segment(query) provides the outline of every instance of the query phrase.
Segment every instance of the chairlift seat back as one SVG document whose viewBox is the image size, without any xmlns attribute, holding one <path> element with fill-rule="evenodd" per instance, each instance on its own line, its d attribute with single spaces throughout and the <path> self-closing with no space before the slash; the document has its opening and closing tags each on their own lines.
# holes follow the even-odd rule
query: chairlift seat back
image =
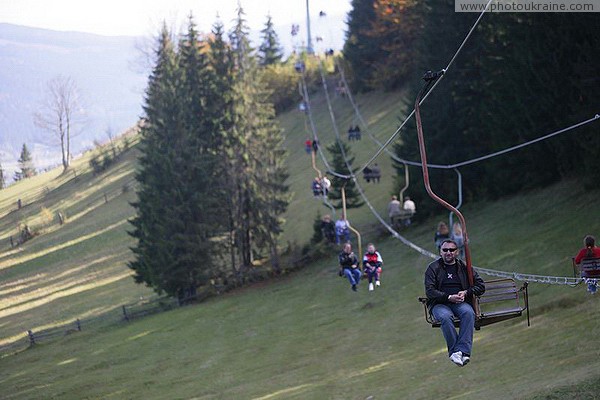
<svg viewBox="0 0 600 400">
<path fill-rule="evenodd" d="M 527 311 L 528 321 L 529 327 L 529 315 L 527 281 L 521 288 L 517 288 L 515 280 L 511 278 L 505 278 L 485 282 L 486 292 L 481 296 L 476 298 L 479 314 L 476 318 L 475 327 L 477 330 L 484 326 L 510 319 L 522 316 L 523 311 Z M 418 301 L 422 302 L 425 308 L 425 320 L 435 328 L 440 327 L 441 323 L 433 318 L 431 311 L 426 305 L 427 298 L 420 297 Z M 460 319 L 454 318 L 453 320 L 455 328 L 460 326 Z M 523 305 L 520 304 L 523 300 Z"/>
<path fill-rule="evenodd" d="M 580 266 L 581 276 L 583 278 L 600 278 L 600 258 L 584 258 L 581 262 Z"/>
</svg>

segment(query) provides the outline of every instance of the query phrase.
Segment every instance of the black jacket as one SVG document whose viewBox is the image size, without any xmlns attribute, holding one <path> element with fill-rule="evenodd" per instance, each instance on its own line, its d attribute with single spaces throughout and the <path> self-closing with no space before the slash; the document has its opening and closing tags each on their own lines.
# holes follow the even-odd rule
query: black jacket
<svg viewBox="0 0 600 400">
<path fill-rule="evenodd" d="M 346 269 L 352 269 L 352 265 L 354 265 L 358 268 L 358 260 L 352 251 L 349 255 L 343 251 L 339 254 L 339 263 L 342 268 Z"/>
<path fill-rule="evenodd" d="M 425 278 L 424 282 L 427 299 L 427 305 L 430 307 L 436 304 L 442 304 L 448 302 L 446 293 L 440 289 L 446 272 L 442 258 L 439 258 L 429 265 L 425 273 Z M 473 270 L 474 285 L 471 287 L 468 282 L 468 277 L 466 265 L 462 260 L 457 259 L 458 267 L 458 273 L 461 283 L 461 290 L 467 290 L 467 297 L 464 301 L 471 303 L 473 295 L 480 296 L 485 292 L 485 285 L 481 277 Z"/>
</svg>

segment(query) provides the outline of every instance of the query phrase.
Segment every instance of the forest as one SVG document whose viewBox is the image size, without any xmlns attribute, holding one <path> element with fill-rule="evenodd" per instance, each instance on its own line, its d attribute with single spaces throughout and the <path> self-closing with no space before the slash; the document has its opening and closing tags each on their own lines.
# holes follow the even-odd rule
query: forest
<svg viewBox="0 0 600 400">
<path fill-rule="evenodd" d="M 600 77 L 598 73 L 600 37 L 600 25 L 594 13 L 488 13 L 480 21 L 449 71 L 450 77 L 442 82 L 422 106 L 423 122 L 428 150 L 431 154 L 431 162 L 444 165 L 457 163 L 507 148 L 595 117 L 600 112 Z M 439 71 L 446 67 L 479 16 L 475 13 L 459 13 L 454 11 L 454 1 L 386 0 L 354 0 L 348 19 L 348 32 L 343 54 L 345 63 L 352 72 L 352 87 L 357 91 L 409 89 L 409 99 L 415 98 L 423 83 L 421 76 L 428 70 Z M 597 124 L 589 124 L 566 134 L 513 153 L 508 156 L 461 168 L 468 197 L 497 198 L 501 196 L 554 183 L 565 177 L 574 177 L 587 187 L 593 187 L 600 176 L 597 159 L 600 149 L 600 140 Z M 410 121 L 394 151 L 399 158 L 419 161 L 414 121 Z M 442 192 L 457 193 L 453 170 L 432 171 L 432 179 Z M 424 191 L 415 195 L 419 201 L 426 195 Z M 403 175 L 403 165 L 398 164 L 399 176 Z M 415 181 L 419 179 L 418 174 L 412 174 Z"/>
</svg>

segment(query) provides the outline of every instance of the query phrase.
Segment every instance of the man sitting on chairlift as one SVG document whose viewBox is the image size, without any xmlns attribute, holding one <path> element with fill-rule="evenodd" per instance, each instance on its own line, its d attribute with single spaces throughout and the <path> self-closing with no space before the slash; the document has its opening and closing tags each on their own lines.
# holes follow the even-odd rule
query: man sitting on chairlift
<svg viewBox="0 0 600 400">
<path fill-rule="evenodd" d="M 455 364 L 462 367 L 470 361 L 476 314 L 472 306 L 473 296 L 481 296 L 485 291 L 485 284 L 476 271 L 473 271 L 473 286 L 468 283 L 467 267 L 464 262 L 457 257 L 458 251 L 458 245 L 451 239 L 445 239 L 440 246 L 440 257 L 429 265 L 426 271 L 424 280 L 427 299 L 427 305 L 434 319 L 441 323 L 441 329 L 446 342 L 450 360 Z M 456 316 L 460 321 L 459 331 L 457 334 L 453 320 Z"/>
<path fill-rule="evenodd" d="M 357 287 L 360 281 L 362 273 L 360 269 L 358 259 L 352 251 L 352 247 L 350 243 L 345 243 L 342 251 L 339 255 L 339 264 L 340 268 L 339 275 L 347 278 L 351 285 L 351 289 L 356 292 L 357 291 Z"/>
</svg>

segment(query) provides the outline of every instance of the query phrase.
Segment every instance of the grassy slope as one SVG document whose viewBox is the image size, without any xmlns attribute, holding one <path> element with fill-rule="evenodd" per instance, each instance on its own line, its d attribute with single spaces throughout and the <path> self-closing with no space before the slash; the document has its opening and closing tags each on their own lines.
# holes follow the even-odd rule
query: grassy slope
<svg viewBox="0 0 600 400">
<path fill-rule="evenodd" d="M 134 214 L 129 202 L 135 200 L 135 193 L 131 188 L 136 155 L 134 148 L 123 155 L 122 160 L 111 169 L 112 174 L 93 177 L 88 167 L 89 154 L 76 161 L 73 166 L 74 172 L 62 175 L 58 171 L 53 171 L 12 186 L 0 193 L 0 312 L 0 345 L 20 338 L 27 329 L 38 330 L 70 322 L 75 319 L 99 316 L 119 305 L 152 293 L 149 289 L 133 284 L 130 272 L 124 265 L 130 257 L 129 247 L 132 243 L 126 232 L 129 226 L 126 220 Z M 18 223 L 27 223 L 34 229 L 41 229 L 42 235 L 11 251 L 8 236 L 17 237 Z M 57 223 L 56 211 L 67 215 L 67 223 L 61 227 Z M 55 218 L 46 222 L 42 216 L 44 207 Z M 22 198 L 23 209 L 16 211 L 16 198 Z M 123 191 L 125 184 L 130 190 Z"/>
<path fill-rule="evenodd" d="M 290 212 L 286 215 L 287 225 L 284 239 L 301 242 L 305 241 L 306 233 L 311 231 L 313 222 L 318 210 L 322 214 L 331 213 L 330 209 L 314 198 L 309 186 L 316 174 L 311 165 L 311 158 L 304 150 L 304 141 L 313 135 L 305 126 L 305 119 L 300 111 L 286 113 L 280 118 L 286 139 L 285 144 L 289 152 L 290 188 L 294 194 L 290 207 Z M 405 108 L 402 93 L 371 93 L 358 98 L 358 104 L 362 113 L 371 127 L 371 132 L 380 140 L 386 140 L 398 124 L 398 116 L 403 114 Z M 378 184 L 368 184 L 361 178 L 360 183 L 368 194 L 370 200 L 379 210 L 384 211 L 392 193 L 391 177 L 396 173 L 392 169 L 390 156 L 384 155 L 377 160 L 382 170 L 382 182 Z M 335 141 L 335 135 L 324 96 L 319 93 L 311 95 L 312 107 L 320 141 L 323 148 Z M 357 123 L 348 99 L 332 96 L 332 103 L 340 134 L 346 139 L 348 127 Z M 349 142 L 352 154 L 356 157 L 354 166 L 363 166 L 379 148 L 364 132 L 362 141 Z M 363 210 L 349 211 L 349 218 L 353 224 L 359 228 L 373 224 L 373 217 L 364 206 Z M 326 172 L 324 164 L 317 157 L 317 167 L 322 173 Z M 347 170 L 338 172 L 347 174 Z"/>
<path fill-rule="evenodd" d="M 416 297 L 422 293 L 422 274 L 428 261 L 389 237 L 377 241 L 386 262 L 382 289 L 373 293 L 350 291 L 346 282 L 335 275 L 334 256 L 271 284 L 234 293 L 196 306 L 183 308 L 108 329 L 81 332 L 0 360 L 0 392 L 7 398 L 261 398 L 265 399 L 312 398 L 362 399 L 367 398 L 467 398 L 484 395 L 490 398 L 571 398 L 574 390 L 582 392 L 579 398 L 591 398 L 598 391 L 599 349 L 581 344 L 596 343 L 599 332 L 597 299 L 586 294 L 584 288 L 531 285 L 532 327 L 528 328 L 523 320 L 503 323 L 476 333 L 473 363 L 464 369 L 455 368 L 446 359 L 441 333 L 425 325 Z M 124 233 L 127 224 L 117 225 L 132 212 L 125 202 L 133 195 L 128 193 L 94 209 L 74 223 L 27 243 L 20 254 L 0 254 L 1 292 L 0 321 L 0 337 L 9 337 L 26 326 L 50 324 L 85 313 L 97 313 L 148 292 L 124 278 L 73 294 L 66 292 L 69 286 L 80 287 L 80 280 L 96 282 L 94 273 L 113 278 L 128 273 L 124 265 L 129 239 Z M 569 275 L 569 256 L 577 250 L 584 233 L 600 231 L 600 221 L 591 218 L 599 213 L 598 193 L 585 193 L 568 181 L 545 190 L 491 204 L 469 204 L 465 206 L 476 264 L 492 268 L 543 274 Z M 312 198 L 308 187 L 313 173 L 302 147 L 305 135 L 300 113 L 290 113 L 281 117 L 290 151 L 291 186 L 295 193 L 287 218 L 286 240 L 305 241 L 309 236 L 316 209 L 328 211 Z M 359 100 L 370 120 L 389 128 L 377 133 L 383 139 L 397 123 L 399 94 L 372 94 Z M 383 210 L 391 191 L 389 161 L 383 156 L 384 182 L 366 187 L 377 208 Z M 98 178 L 90 183 L 82 178 L 80 187 L 66 185 L 56 201 L 74 201 L 85 188 L 95 189 L 106 181 Z M 4 214 L 19 192 L 18 185 L 0 197 L 0 238 L 12 229 Z M 406 232 L 412 240 L 431 249 L 433 220 Z M 108 227 L 106 233 L 48 254 L 43 250 Z M 366 233 L 373 220 L 366 208 L 350 213 L 354 224 Z M 342 133 L 351 120 L 349 109 L 342 99 L 336 99 Z M 360 164 L 376 148 L 366 140 L 353 146 Z M 326 115 L 320 112 L 317 117 L 322 142 L 333 138 Z M 34 303 L 34 297 L 49 298 L 56 292 L 66 295 L 43 304 Z M 322 97 L 313 102 L 313 110 L 324 110 Z M 17 306 L 12 302 L 23 303 L 23 311 L 10 314 Z M 123 171 L 132 169 L 131 159 L 122 164 Z M 461 379 L 462 387 L 446 384 Z M 28 254 L 40 256 L 21 263 Z M 28 194 L 39 190 L 39 186 L 28 188 Z M 377 240 L 367 233 L 365 240 Z M 549 397 L 552 391 L 561 397 Z"/>
</svg>

